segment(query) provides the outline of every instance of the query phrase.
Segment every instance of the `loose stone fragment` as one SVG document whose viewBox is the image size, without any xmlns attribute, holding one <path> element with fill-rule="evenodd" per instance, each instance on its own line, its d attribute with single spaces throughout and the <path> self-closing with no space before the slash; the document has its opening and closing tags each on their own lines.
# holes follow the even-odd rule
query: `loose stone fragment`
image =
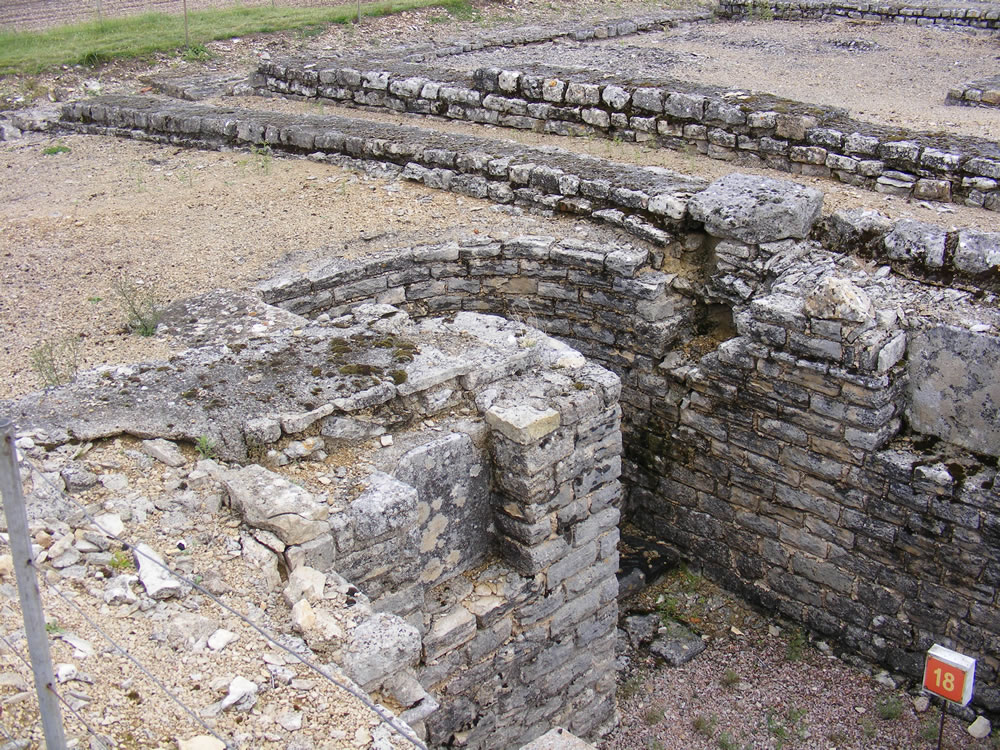
<svg viewBox="0 0 1000 750">
<path fill-rule="evenodd" d="M 136 546 L 135 560 L 138 568 L 138 577 L 148 596 L 153 599 L 165 599 L 180 595 L 184 588 L 182 582 L 163 567 L 163 559 L 148 545 L 143 543 Z"/>
</svg>

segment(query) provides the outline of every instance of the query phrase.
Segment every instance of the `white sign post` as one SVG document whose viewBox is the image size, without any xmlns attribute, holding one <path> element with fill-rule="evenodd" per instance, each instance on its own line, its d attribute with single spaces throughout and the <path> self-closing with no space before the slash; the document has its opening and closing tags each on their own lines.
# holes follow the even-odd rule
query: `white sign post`
<svg viewBox="0 0 1000 750">
<path fill-rule="evenodd" d="M 927 652 L 923 680 L 923 689 L 942 698 L 942 715 L 939 729 L 938 750 L 941 750 L 945 717 L 945 700 L 965 707 L 972 699 L 976 660 L 970 657 L 935 643 Z"/>
</svg>

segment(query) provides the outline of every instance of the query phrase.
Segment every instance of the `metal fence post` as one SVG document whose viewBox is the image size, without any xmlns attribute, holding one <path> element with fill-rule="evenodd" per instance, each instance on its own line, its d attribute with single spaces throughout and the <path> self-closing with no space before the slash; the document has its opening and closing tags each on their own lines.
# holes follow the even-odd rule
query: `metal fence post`
<svg viewBox="0 0 1000 750">
<path fill-rule="evenodd" d="M 47 750 L 65 750 L 66 744 L 58 699 L 53 687 L 55 682 L 39 589 L 33 564 L 27 516 L 14 442 L 14 426 L 11 420 L 0 416 L 0 490 L 3 502 L 30 659 L 46 743 Z"/>
</svg>

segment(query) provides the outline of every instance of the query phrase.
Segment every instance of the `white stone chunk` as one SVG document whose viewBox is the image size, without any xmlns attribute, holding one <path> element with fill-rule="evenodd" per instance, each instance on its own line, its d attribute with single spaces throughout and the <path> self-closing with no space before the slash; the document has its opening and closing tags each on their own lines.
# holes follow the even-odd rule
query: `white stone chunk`
<svg viewBox="0 0 1000 750">
<path fill-rule="evenodd" d="M 180 595 L 183 591 L 183 585 L 181 581 L 166 570 L 163 566 L 163 558 L 147 544 L 143 543 L 135 546 L 135 559 L 138 569 L 139 579 L 149 597 L 153 599 L 164 599 Z"/>
<path fill-rule="evenodd" d="M 182 466 L 187 462 L 184 456 L 174 443 L 161 438 L 162 439 L 146 440 L 141 443 L 141 450 L 148 455 L 166 465 L 172 467 L 177 468 Z"/>
</svg>

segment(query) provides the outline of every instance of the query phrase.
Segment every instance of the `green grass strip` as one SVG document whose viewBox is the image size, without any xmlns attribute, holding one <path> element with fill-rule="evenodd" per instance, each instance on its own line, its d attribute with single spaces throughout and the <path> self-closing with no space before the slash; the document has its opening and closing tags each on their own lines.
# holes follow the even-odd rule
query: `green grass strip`
<svg viewBox="0 0 1000 750">
<path fill-rule="evenodd" d="M 0 75 L 17 74 L 34 74 L 63 65 L 94 65 L 120 58 L 135 58 L 183 48 L 185 44 L 183 15 L 149 13 L 62 26 L 42 31 L 0 32 Z M 313 30 L 331 23 L 348 23 L 357 16 L 356 4 L 331 7 L 309 7 L 305 8 L 258 6 L 250 7 L 236 6 L 223 9 L 192 12 L 188 14 L 191 47 L 211 41 L 252 34 L 301 29 Z M 383 0 L 379 2 L 362 4 L 362 16 L 384 16 L 416 8 L 438 6 L 460 14 L 467 12 L 470 0 Z"/>
</svg>

